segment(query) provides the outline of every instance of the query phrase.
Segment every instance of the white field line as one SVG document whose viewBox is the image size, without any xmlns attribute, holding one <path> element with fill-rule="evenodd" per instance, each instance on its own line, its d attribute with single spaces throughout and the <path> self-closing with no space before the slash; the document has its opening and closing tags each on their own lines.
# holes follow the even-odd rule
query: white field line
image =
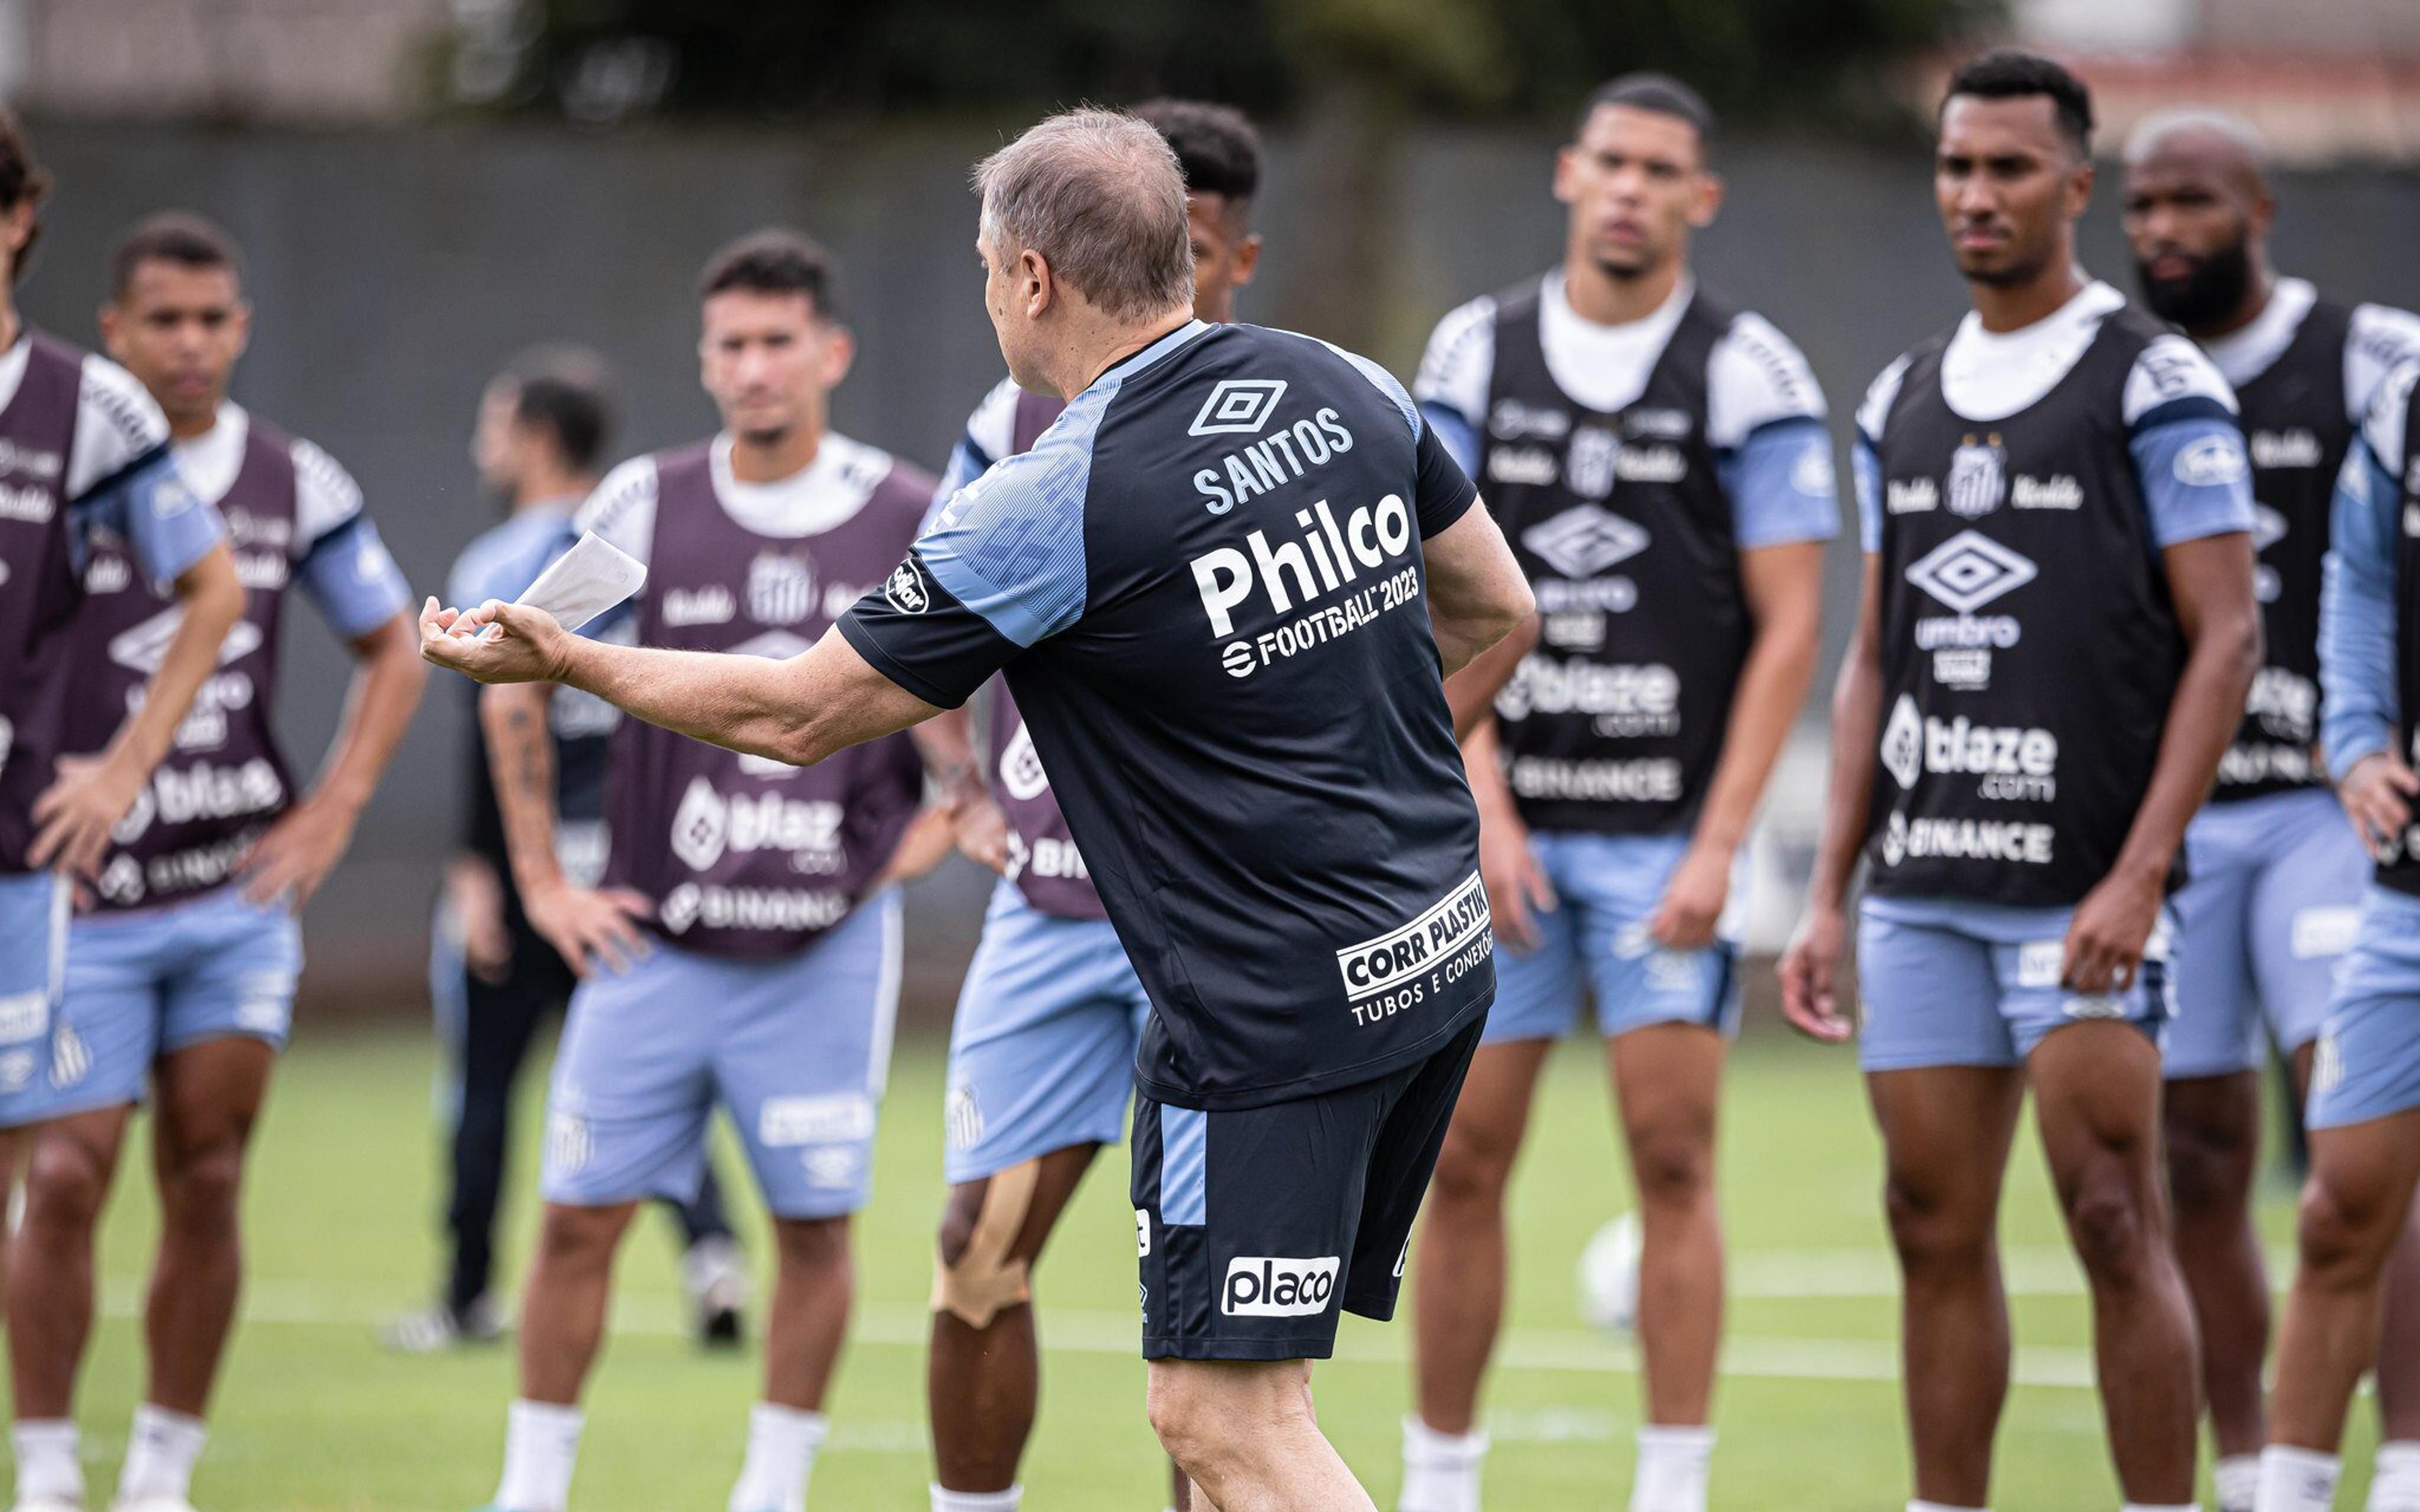
<svg viewBox="0 0 2420 1512">
<path fill-rule="evenodd" d="M 1723 1370 L 1731 1377 L 1891 1383 L 1899 1379 L 1897 1346 L 1888 1340 L 1734 1335 L 1726 1341 Z M 262 1277 L 247 1283 L 242 1307 L 244 1320 L 257 1326 L 355 1329 L 367 1338 L 396 1308 L 393 1295 Z M 1505 1368 L 1588 1374 L 1629 1373 L 1637 1366 L 1631 1344 L 1580 1329 L 1512 1329 L 1503 1336 L 1497 1362 Z M 1131 1313 L 1046 1304 L 1040 1317 L 1043 1344 L 1051 1352 L 1130 1358 L 1137 1352 L 1139 1325 Z M 867 1347 L 922 1349 L 928 1338 L 929 1319 L 923 1309 L 893 1304 L 861 1305 L 854 1322 L 853 1343 Z M 2013 1382 L 2028 1387 L 2087 1388 L 2093 1384 L 2089 1351 L 2066 1348 L 2019 1347 Z M 688 1331 L 685 1311 L 675 1298 L 660 1294 L 618 1298 L 611 1319 L 613 1332 L 632 1336 L 684 1337 Z M 1405 1363 L 1405 1331 L 1400 1326 L 1378 1332 L 1353 1328 L 1339 1342 L 1337 1359 L 1349 1364 L 1400 1366 Z M 119 1277 L 103 1286 L 102 1315 L 115 1320 L 141 1318 L 141 1285 Z"/>
</svg>

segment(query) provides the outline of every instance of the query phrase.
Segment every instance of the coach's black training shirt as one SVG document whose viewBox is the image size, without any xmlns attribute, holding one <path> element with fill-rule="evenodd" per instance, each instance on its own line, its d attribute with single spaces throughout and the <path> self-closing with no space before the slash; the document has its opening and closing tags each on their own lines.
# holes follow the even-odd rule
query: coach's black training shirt
<svg viewBox="0 0 2420 1512">
<path fill-rule="evenodd" d="M 1419 542 L 1460 518 L 1477 494 L 1400 386 L 1374 364 L 1314 339 L 1260 328 L 1189 323 L 1101 375 L 1026 454 L 1002 461 L 953 498 L 888 583 L 845 616 L 838 628 L 873 665 L 920 699 L 954 707 L 1002 668 L 1111 918 L 1155 1004 L 1138 1057 L 1140 1086 L 1160 1102 L 1214 1109 L 1275 1103 L 1387 1073 L 1442 1046 L 1493 999 L 1492 935 L 1477 859 L 1478 825 L 1440 681 Z"/>
</svg>

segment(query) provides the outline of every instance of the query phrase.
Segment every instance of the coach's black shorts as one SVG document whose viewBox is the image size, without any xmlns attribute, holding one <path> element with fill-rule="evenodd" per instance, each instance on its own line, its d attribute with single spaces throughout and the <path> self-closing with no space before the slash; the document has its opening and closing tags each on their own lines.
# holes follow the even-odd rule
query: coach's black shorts
<svg viewBox="0 0 2420 1512">
<path fill-rule="evenodd" d="M 1145 1358 L 1270 1361 L 1330 1357 L 1342 1309 L 1381 1320 L 1392 1318 L 1413 1223 L 1485 1022 L 1483 1014 L 1427 1058 L 1371 1081 L 1259 1107 L 1214 1113 L 1173 1107 L 1139 1094 L 1134 1121 L 1131 1198 L 1137 1210 Z"/>
</svg>

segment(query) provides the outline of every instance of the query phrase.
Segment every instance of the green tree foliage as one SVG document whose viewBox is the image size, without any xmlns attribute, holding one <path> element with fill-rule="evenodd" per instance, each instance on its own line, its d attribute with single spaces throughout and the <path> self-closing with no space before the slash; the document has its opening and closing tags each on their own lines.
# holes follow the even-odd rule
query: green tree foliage
<svg viewBox="0 0 2420 1512">
<path fill-rule="evenodd" d="M 1881 115 L 1885 71 L 1987 21 L 1999 0 L 888 0 L 873 5 L 820 0 L 484 0 L 485 37 L 465 41 L 485 58 L 487 87 L 467 93 L 489 103 L 604 121 L 659 112 L 765 118 L 1039 108 L 1088 99 L 1121 101 L 1165 91 L 1226 99 L 1274 117 L 1316 111 L 1340 76 L 1413 109 L 1466 116 L 1530 118 L 1562 114 L 1607 75 L 1646 67 L 1686 76 L 1728 114 L 1745 119 L 1854 119 Z"/>
</svg>

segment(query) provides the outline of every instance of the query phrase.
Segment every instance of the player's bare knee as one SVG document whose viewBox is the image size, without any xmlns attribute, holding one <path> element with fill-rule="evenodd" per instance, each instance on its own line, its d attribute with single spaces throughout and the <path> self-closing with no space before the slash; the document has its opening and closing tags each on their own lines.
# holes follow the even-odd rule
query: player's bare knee
<svg viewBox="0 0 2420 1512">
<path fill-rule="evenodd" d="M 2378 1278 L 2398 1226 L 2381 1204 L 2319 1173 L 2306 1183 L 2298 1207 L 2297 1233 L 2300 1265 L 2308 1277 L 2326 1285 L 2366 1287 Z"/>
<path fill-rule="evenodd" d="M 1713 1193 L 1714 1157 L 1710 1132 L 1689 1129 L 1649 1129 L 1633 1135 L 1631 1157 L 1638 1198 L 1645 1207 L 1694 1207 Z"/>
<path fill-rule="evenodd" d="M 2066 1200 L 2069 1227 L 2075 1251 L 2088 1277 L 2098 1285 L 2130 1284 L 2139 1278 L 2150 1255 L 2150 1238 L 2154 1230 L 2146 1197 L 2118 1174 L 2086 1178 Z"/>
<path fill-rule="evenodd" d="M 776 1247 L 783 1269 L 796 1273 L 820 1273 L 847 1268 L 851 1264 L 850 1222 L 846 1216 L 814 1219 L 778 1219 L 774 1226 Z"/>
<path fill-rule="evenodd" d="M 202 1150 L 188 1152 L 162 1185 L 163 1221 L 181 1228 L 212 1230 L 232 1229 L 236 1221 L 242 1179 L 242 1147 L 232 1139 Z"/>
<path fill-rule="evenodd" d="M 27 1165 L 25 1178 L 25 1217 L 28 1224 L 87 1227 L 96 1220 L 108 1196 L 109 1171 L 101 1153 L 74 1139 L 55 1137 L 36 1139 Z"/>
<path fill-rule="evenodd" d="M 1989 1260 L 1993 1230 L 1987 1215 L 1978 1215 L 1967 1201 L 1944 1192 L 1932 1184 L 1893 1177 L 1885 1183 L 1885 1208 L 1890 1232 L 1903 1269 L 1912 1274 L 1939 1271 L 1962 1271 Z"/>
<path fill-rule="evenodd" d="M 537 1243 L 537 1263 L 556 1273 L 608 1269 L 624 1220 L 623 1209 L 549 1204 L 542 1218 Z"/>
<path fill-rule="evenodd" d="M 1463 1131 L 1457 1127 L 1445 1140 L 1432 1176 L 1429 1196 L 1430 1203 L 1485 1209 L 1500 1208 L 1518 1142 Z"/>
<path fill-rule="evenodd" d="M 954 1184 L 949 1190 L 937 1236 L 937 1251 L 939 1261 L 945 1267 L 959 1263 L 973 1237 L 990 1184 L 988 1178 Z"/>
</svg>

